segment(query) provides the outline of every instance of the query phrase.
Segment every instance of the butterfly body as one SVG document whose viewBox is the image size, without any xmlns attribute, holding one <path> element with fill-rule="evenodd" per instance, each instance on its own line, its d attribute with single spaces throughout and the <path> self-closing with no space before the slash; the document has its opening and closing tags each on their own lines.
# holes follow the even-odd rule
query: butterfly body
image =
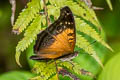
<svg viewBox="0 0 120 80">
<path fill-rule="evenodd" d="M 30 57 L 32 58 L 31 59 L 39 60 L 52 59 L 56 59 L 62 57 L 66 55 L 72 54 L 74 53 L 74 49 L 76 40 L 75 27 L 75 23 L 74 18 L 72 12 L 69 7 L 65 6 L 67 7 L 62 8 L 60 12 L 60 17 L 52 24 L 40 33 L 38 34 L 36 42 L 34 48 L 35 55 Z"/>
</svg>

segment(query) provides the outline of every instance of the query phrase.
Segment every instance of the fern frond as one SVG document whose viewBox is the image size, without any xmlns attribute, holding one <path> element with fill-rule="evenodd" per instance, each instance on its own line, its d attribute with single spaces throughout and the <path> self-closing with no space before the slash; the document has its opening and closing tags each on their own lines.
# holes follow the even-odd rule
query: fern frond
<svg viewBox="0 0 120 80">
<path fill-rule="evenodd" d="M 80 16 L 86 20 L 91 22 L 95 25 L 97 26 L 95 27 L 99 27 L 99 24 L 96 20 L 96 18 L 94 14 L 91 14 L 91 13 L 90 9 L 89 11 L 83 8 L 83 7 L 76 3 L 72 1 L 66 1 L 66 5 L 69 5 L 73 12 L 76 16 Z M 82 2 L 82 4 L 83 4 L 83 3 Z"/>
<path fill-rule="evenodd" d="M 55 75 L 56 73 L 56 68 L 54 62 L 52 63 L 38 62 L 34 65 L 34 68 L 32 70 L 33 72 L 41 76 L 36 77 L 37 79 L 38 80 L 46 80 L 50 77 L 52 76 L 53 77 L 52 75 Z M 43 77 L 42 78 L 42 79 L 39 78 Z M 33 80 L 34 80 L 34 79 L 33 78 Z"/>
<path fill-rule="evenodd" d="M 98 28 L 101 28 L 101 26 L 94 11 L 93 9 L 88 7 L 85 3 L 84 1 L 76 0 L 79 5 L 80 6 L 87 11 L 85 12 L 87 13 L 92 17 L 89 19 L 93 19 L 89 21 L 92 22 L 90 23 L 96 24 L 97 29 Z"/>
<path fill-rule="evenodd" d="M 106 47 L 112 51 L 114 51 L 112 49 L 101 37 L 95 30 L 96 29 L 93 29 L 90 25 L 86 23 L 82 20 L 79 19 L 81 18 L 77 18 L 75 19 L 76 23 L 77 30 L 86 34 L 94 39 L 99 42 Z"/>
<path fill-rule="evenodd" d="M 55 75 L 49 78 L 50 79 L 46 79 L 42 76 L 38 76 L 30 79 L 28 80 L 57 80 L 57 75 Z"/>
<path fill-rule="evenodd" d="M 103 66 L 103 65 L 96 53 L 93 48 L 87 40 L 79 34 L 77 34 L 76 37 L 77 40 L 76 43 L 77 46 L 82 49 L 93 57 L 101 66 L 102 68 Z"/>
<path fill-rule="evenodd" d="M 17 20 L 16 21 L 14 26 L 13 27 L 13 32 L 17 32 L 18 34 L 22 32 L 28 25 L 33 19 L 34 17 L 35 19 L 35 17 L 40 10 L 40 3 L 39 2 L 41 1 L 37 0 L 33 0 L 27 4 L 28 7 L 21 12 Z"/>
<path fill-rule="evenodd" d="M 19 59 L 21 52 L 19 51 L 17 51 L 15 55 L 16 63 L 21 67 L 23 66 L 20 64 Z"/>
<path fill-rule="evenodd" d="M 57 74 L 53 76 L 48 80 L 57 80 Z"/>
<path fill-rule="evenodd" d="M 100 25 L 93 10 L 89 8 L 89 9 L 87 5 L 85 5 L 85 3 L 83 1 L 81 1 L 80 0 L 79 1 L 77 0 L 77 2 L 75 2 L 71 0 L 50 0 L 51 5 L 53 5 L 54 6 L 55 5 L 56 7 L 61 8 L 61 7 L 64 7 L 66 5 L 69 6 L 74 14 L 77 16 L 80 16 L 86 20 L 89 21 L 94 24 L 97 28 L 100 28 Z M 79 2 L 77 3 L 77 2 Z"/>
<path fill-rule="evenodd" d="M 84 71 L 85 71 L 87 72 L 83 74 L 83 71 L 82 70 L 83 70 L 79 64 L 76 63 L 72 61 L 71 62 L 67 61 L 60 63 L 59 66 L 67 68 L 67 69 L 76 74 L 80 75 L 84 75 L 93 77 L 94 75 L 92 73 L 85 70 Z"/>
<path fill-rule="evenodd" d="M 58 7 L 56 7 L 52 5 L 49 5 L 47 6 L 48 10 L 48 16 L 50 17 L 52 15 L 57 18 L 58 18 L 58 17 L 60 14 L 60 8 Z"/>
<path fill-rule="evenodd" d="M 69 61 L 65 61 L 63 62 L 57 62 L 60 67 L 65 67 L 69 69 L 72 69 L 73 67 L 73 66 Z"/>
<path fill-rule="evenodd" d="M 21 41 L 19 41 L 17 46 L 16 49 L 16 57 L 15 55 L 16 59 L 16 62 L 20 65 L 19 61 L 20 53 L 23 52 L 27 47 L 28 49 L 28 47 L 33 41 L 33 39 L 34 41 L 36 37 L 39 32 L 40 32 L 41 28 L 41 22 L 42 18 L 45 18 L 38 15 L 33 21 L 33 22 L 28 28 L 25 32 L 24 37 Z"/>
<path fill-rule="evenodd" d="M 66 5 L 70 7 L 72 11 L 76 18 L 75 17 L 77 30 L 78 31 L 82 32 L 89 36 L 93 38 L 108 48 L 112 50 L 104 41 L 96 31 L 93 27 L 83 20 L 87 21 L 93 24 L 97 29 L 101 26 L 100 25 L 93 10 L 89 8 L 82 2 L 78 0 L 77 1 L 71 0 L 49 0 L 49 3 L 48 0 L 47 1 L 46 5 L 48 13 L 48 17 L 50 18 L 51 14 L 54 18 L 58 18 L 58 17 L 60 13 L 60 8 L 65 6 Z M 45 16 L 41 16 L 38 14 L 43 8 L 44 7 L 43 0 L 32 0 L 32 1 L 28 3 L 28 8 L 24 9 L 24 11 L 20 13 L 20 15 L 17 20 L 13 28 L 14 31 L 18 30 L 18 33 L 21 33 L 24 29 L 25 31 L 24 38 L 20 41 L 19 42 L 16 48 L 16 56 L 15 54 L 17 64 L 20 65 L 19 59 L 21 52 L 22 52 L 35 40 L 38 33 L 42 30 L 41 26 L 44 25 L 42 26 L 46 27 L 46 20 Z M 29 79 L 32 80 L 57 80 L 56 66 L 54 63 L 36 62 L 32 70 L 32 71 L 38 75 L 37 77 Z M 76 38 L 77 40 L 76 45 L 80 48 L 82 49 L 89 54 L 102 66 L 103 66 L 99 58 L 93 48 L 87 40 L 81 35 L 77 33 Z M 82 71 L 82 69 L 79 64 L 71 62 L 68 62 L 66 61 L 59 64 L 57 65 L 60 67 L 66 68 L 70 70 L 79 75 L 82 75 L 81 69 Z M 90 72 L 86 73 L 91 76 L 92 76 L 92 73 L 88 73 Z M 78 18 L 79 16 L 83 18 L 84 20 L 81 19 L 82 18 Z M 30 25 L 27 29 L 27 27 L 30 23 Z"/>
<path fill-rule="evenodd" d="M 94 75 L 90 72 L 86 70 L 82 69 L 80 65 L 76 63 L 74 63 L 72 64 L 76 66 L 73 67 L 73 71 L 77 74 L 84 75 L 85 76 L 89 76 L 93 78 L 95 75 Z"/>
<path fill-rule="evenodd" d="M 36 76 L 38 77 L 31 78 L 28 80 L 47 80 L 42 77 L 40 76 Z"/>
<path fill-rule="evenodd" d="M 61 7 L 65 6 L 65 2 L 69 0 L 50 0 L 48 1 L 52 4 L 51 5 L 59 7 Z"/>
<path fill-rule="evenodd" d="M 110 0 L 106 0 L 107 3 L 111 11 L 112 10 L 113 10 L 112 4 Z"/>
<path fill-rule="evenodd" d="M 40 6 L 42 10 L 44 7 L 44 1 L 42 0 L 40 0 Z"/>
</svg>

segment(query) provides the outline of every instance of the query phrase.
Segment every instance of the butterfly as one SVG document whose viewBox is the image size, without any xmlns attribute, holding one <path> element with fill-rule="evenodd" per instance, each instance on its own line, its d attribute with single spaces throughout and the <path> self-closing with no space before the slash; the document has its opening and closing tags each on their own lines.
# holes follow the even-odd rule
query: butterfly
<svg viewBox="0 0 120 80">
<path fill-rule="evenodd" d="M 44 30 L 37 35 L 37 39 L 35 44 L 34 47 L 34 51 L 35 55 L 31 56 L 30 59 L 37 60 L 46 60 L 57 59 L 61 58 L 70 54 L 74 54 L 74 50 L 76 41 L 76 31 L 74 17 L 72 12 L 68 6 L 66 6 L 60 9 L 60 15 L 58 19 L 52 24 Z"/>
</svg>

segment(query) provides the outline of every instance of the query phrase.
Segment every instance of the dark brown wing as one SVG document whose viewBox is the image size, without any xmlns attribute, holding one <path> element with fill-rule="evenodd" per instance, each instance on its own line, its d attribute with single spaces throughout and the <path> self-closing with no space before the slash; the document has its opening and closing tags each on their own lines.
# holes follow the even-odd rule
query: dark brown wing
<svg viewBox="0 0 120 80">
<path fill-rule="evenodd" d="M 36 55 L 31 57 L 31 59 L 53 59 L 61 57 L 65 55 L 72 54 L 70 53 L 74 53 L 75 41 L 76 41 L 75 28 L 75 23 L 73 15 L 69 7 L 65 6 L 67 7 L 62 8 L 60 12 L 60 17 L 57 19 L 59 20 L 57 20 L 47 28 L 39 34 L 38 34 L 36 43 L 34 47 L 34 52 L 35 50 Z"/>
</svg>

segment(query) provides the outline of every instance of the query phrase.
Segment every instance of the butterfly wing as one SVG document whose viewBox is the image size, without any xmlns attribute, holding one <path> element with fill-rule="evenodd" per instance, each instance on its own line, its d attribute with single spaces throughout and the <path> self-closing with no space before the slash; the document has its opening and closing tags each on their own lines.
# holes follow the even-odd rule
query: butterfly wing
<svg viewBox="0 0 120 80">
<path fill-rule="evenodd" d="M 40 59 L 38 60 L 45 59 L 53 59 L 61 57 L 65 55 L 67 55 L 73 53 L 74 53 L 75 41 L 76 41 L 75 28 L 75 23 L 73 15 L 69 7 L 65 6 L 67 7 L 62 8 L 60 12 L 60 17 L 57 19 L 59 20 L 57 20 L 47 28 L 39 34 L 38 34 L 36 43 L 34 47 L 34 52 L 35 50 L 36 55 L 31 57 L 31 59 Z"/>
</svg>

